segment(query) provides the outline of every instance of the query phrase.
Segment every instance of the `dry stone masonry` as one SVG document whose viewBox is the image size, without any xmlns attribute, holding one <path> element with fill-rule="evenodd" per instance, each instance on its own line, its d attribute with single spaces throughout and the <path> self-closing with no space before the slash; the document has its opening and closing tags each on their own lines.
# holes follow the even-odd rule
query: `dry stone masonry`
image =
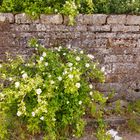
<svg viewBox="0 0 140 140">
<path fill-rule="evenodd" d="M 81 48 L 94 55 L 96 59 L 98 59 L 102 66 L 104 66 L 106 71 L 106 84 L 96 84 L 94 85 L 107 95 L 112 92 L 115 94 L 115 98 L 111 101 L 114 101 L 118 98 L 124 100 L 134 100 L 140 98 L 140 16 L 132 15 L 107 15 L 103 14 L 87 15 L 78 15 L 75 19 L 75 24 L 72 26 L 67 25 L 69 20 L 68 17 L 60 15 L 46 15 L 42 14 L 38 19 L 34 20 L 25 14 L 18 14 L 14 15 L 10 13 L 0 13 L 0 59 L 1 61 L 5 59 L 5 52 L 10 52 L 14 54 L 21 54 L 26 57 L 33 51 L 27 46 L 27 42 L 30 38 L 34 37 L 38 38 L 40 43 L 45 44 L 46 47 L 48 47 L 59 44 L 67 45 L 71 44 L 72 46 Z"/>
</svg>

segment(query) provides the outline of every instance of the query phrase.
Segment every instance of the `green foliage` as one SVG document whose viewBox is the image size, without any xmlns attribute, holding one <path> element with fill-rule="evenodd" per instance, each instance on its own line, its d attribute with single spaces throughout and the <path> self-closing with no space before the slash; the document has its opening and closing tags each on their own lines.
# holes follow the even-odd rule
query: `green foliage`
<svg viewBox="0 0 140 140">
<path fill-rule="evenodd" d="M 97 65 L 93 60 L 93 56 L 89 54 L 87 55 L 81 50 L 77 50 L 70 48 L 61 47 L 61 46 L 53 48 L 47 49 L 41 45 L 37 44 L 37 40 L 32 39 L 29 44 L 35 48 L 35 52 L 30 59 L 25 61 L 21 56 L 17 56 L 17 58 L 13 59 L 8 56 L 8 60 L 4 63 L 0 65 L 0 77 L 1 81 L 0 92 L 0 111 L 1 115 L 0 124 L 0 128 L 1 132 L 0 137 L 2 139 L 7 139 L 14 136 L 12 132 L 16 128 L 16 135 L 21 134 L 19 139 L 25 139 L 25 134 L 32 134 L 30 135 L 42 134 L 44 137 L 44 139 L 49 139 L 53 140 L 65 138 L 70 136 L 79 137 L 82 135 L 86 123 L 84 117 L 87 111 L 91 113 L 91 116 L 101 122 L 103 118 L 104 105 L 107 99 L 92 86 L 91 82 L 104 82 L 104 76 L 103 72 L 99 69 Z M 105 131 L 102 126 L 100 130 Z M 24 131 L 24 133 L 20 132 Z"/>
<path fill-rule="evenodd" d="M 106 126 L 107 126 L 103 120 L 101 119 L 99 119 L 98 122 L 99 123 L 99 127 L 98 127 L 96 135 L 98 140 L 110 140 L 111 138 L 112 137 L 108 134 L 107 134 L 106 130 Z"/>
<path fill-rule="evenodd" d="M 129 104 L 127 110 L 127 115 L 129 115 L 129 117 L 128 121 L 127 126 L 130 131 L 140 133 L 140 124 L 139 120 L 140 116 L 140 99 L 136 101 Z"/>
<path fill-rule="evenodd" d="M 0 11 L 5 12 L 26 12 L 33 16 L 35 16 L 41 13 L 51 14 L 54 13 L 62 13 L 66 15 L 69 15 L 74 16 L 78 13 L 106 13 L 121 14 L 125 13 L 130 14 L 128 13 L 135 14 L 139 14 L 140 12 L 140 0 L 19 0 L 3 0 L 2 4 L 0 8 Z"/>
<path fill-rule="evenodd" d="M 112 14 L 110 13 L 117 14 L 139 14 L 140 12 L 140 0 L 93 0 L 93 2 L 95 5 L 95 13 L 103 13 Z"/>
</svg>

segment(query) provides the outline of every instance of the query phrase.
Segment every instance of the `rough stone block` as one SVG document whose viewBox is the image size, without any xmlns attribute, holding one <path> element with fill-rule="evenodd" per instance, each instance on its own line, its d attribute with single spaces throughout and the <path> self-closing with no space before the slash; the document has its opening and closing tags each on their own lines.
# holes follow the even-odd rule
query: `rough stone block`
<svg viewBox="0 0 140 140">
<path fill-rule="evenodd" d="M 93 24 L 97 25 L 101 25 L 106 23 L 107 15 L 103 14 L 99 14 L 91 15 L 93 14 L 89 15 L 91 14 L 87 15 L 83 15 L 83 24 L 92 25 Z"/>
<path fill-rule="evenodd" d="M 96 33 L 96 38 L 114 38 L 118 35 L 115 33 L 106 33 L 102 32 L 104 33 Z"/>
<path fill-rule="evenodd" d="M 6 22 L 2 23 L 4 22 L 0 22 L 0 31 L 5 32 L 9 32 L 10 30 L 10 26 L 11 24 Z"/>
<path fill-rule="evenodd" d="M 5 22 L 14 23 L 14 15 L 10 13 L 0 13 L 0 22 Z"/>
<path fill-rule="evenodd" d="M 12 25 L 11 28 L 12 31 L 21 32 L 26 32 L 30 31 L 30 29 L 29 25 L 25 25 L 24 24 L 20 25 Z"/>
<path fill-rule="evenodd" d="M 41 14 L 40 17 L 41 23 L 46 24 L 62 24 L 63 22 L 62 14 L 61 16 L 60 14 L 54 15 L 49 15 Z"/>
<path fill-rule="evenodd" d="M 31 17 L 24 13 L 20 14 L 15 15 L 15 21 L 17 24 L 21 24 L 32 23 L 39 23 L 39 19 L 34 19 L 36 20 L 31 19 Z"/>
<path fill-rule="evenodd" d="M 127 49 L 132 48 L 132 49 L 135 48 L 136 44 L 137 46 L 137 40 L 136 39 L 126 38 L 121 38 L 115 37 L 117 38 L 108 39 L 108 48 L 114 48 L 112 49 L 118 48 L 116 49 L 123 48 Z"/>
<path fill-rule="evenodd" d="M 16 44 L 16 40 L 15 42 L 13 35 L 8 33 L 9 32 L 0 32 L 0 46 L 3 46 L 3 48 L 6 52 L 7 50 L 6 51 L 5 47 L 10 47 L 15 45 Z"/>
<path fill-rule="evenodd" d="M 97 85 L 96 83 L 96 88 L 103 92 L 110 91 L 115 91 L 113 90 L 118 91 L 121 89 L 121 84 L 117 83 L 106 83 L 102 84 L 98 83 Z"/>
<path fill-rule="evenodd" d="M 110 25 L 105 25 L 99 26 L 95 25 L 93 26 L 89 26 L 88 29 L 90 31 L 96 32 L 105 31 L 110 31 L 111 27 L 110 29 Z"/>
<path fill-rule="evenodd" d="M 107 19 L 107 23 L 110 24 L 125 24 L 126 22 L 126 15 L 110 15 Z"/>
<path fill-rule="evenodd" d="M 132 33 L 117 33 L 116 36 L 117 38 L 124 39 L 139 39 L 140 38 L 140 34 Z"/>
<path fill-rule="evenodd" d="M 48 25 L 42 24 L 36 24 L 36 31 L 39 32 L 46 31 L 50 31 L 51 29 L 52 28 Z"/>
<path fill-rule="evenodd" d="M 79 25 L 75 27 L 76 31 L 82 32 L 86 32 L 87 30 L 87 26 L 85 25 Z"/>
<path fill-rule="evenodd" d="M 133 60 L 133 55 L 108 55 L 104 57 L 105 63 L 111 63 L 124 62 L 124 63 L 127 62 L 133 62 L 134 58 Z"/>
<path fill-rule="evenodd" d="M 129 73 L 127 72 L 131 73 L 129 72 L 133 73 L 137 71 L 138 69 L 138 65 L 135 63 L 116 63 L 115 65 L 115 63 L 112 65 L 112 69 L 114 69 L 114 71 L 116 74 L 119 73 Z"/>
<path fill-rule="evenodd" d="M 140 27 L 138 26 L 132 26 L 118 25 L 113 25 L 112 27 L 112 31 L 115 32 L 139 32 Z"/>
<path fill-rule="evenodd" d="M 140 25 L 140 16 L 133 15 L 129 15 L 127 16 L 127 20 L 126 24 L 131 25 Z"/>
</svg>

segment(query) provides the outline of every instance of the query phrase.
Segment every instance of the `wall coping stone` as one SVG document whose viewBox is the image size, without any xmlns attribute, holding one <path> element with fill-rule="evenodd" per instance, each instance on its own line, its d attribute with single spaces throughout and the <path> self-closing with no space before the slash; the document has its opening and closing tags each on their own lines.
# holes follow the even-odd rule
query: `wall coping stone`
<svg viewBox="0 0 140 140">
<path fill-rule="evenodd" d="M 107 24 L 112 25 L 116 24 L 133 25 L 140 25 L 140 15 L 124 15 L 126 14 L 120 15 L 116 15 L 98 14 L 80 14 L 75 17 L 76 24 L 89 25 L 105 25 Z M 16 14 L 15 15 L 11 13 L 0 13 L 0 22 L 5 22 L 21 24 L 42 23 L 41 24 L 53 25 L 66 24 L 67 24 L 69 18 L 66 16 L 61 15 L 59 14 L 55 14 L 49 15 L 41 14 L 38 19 L 34 20 L 31 17 L 24 13 Z"/>
<path fill-rule="evenodd" d="M 12 13 L 11 13 L 0 13 L 0 22 L 5 22 L 14 23 L 14 19 L 15 21 L 14 16 Z"/>
</svg>

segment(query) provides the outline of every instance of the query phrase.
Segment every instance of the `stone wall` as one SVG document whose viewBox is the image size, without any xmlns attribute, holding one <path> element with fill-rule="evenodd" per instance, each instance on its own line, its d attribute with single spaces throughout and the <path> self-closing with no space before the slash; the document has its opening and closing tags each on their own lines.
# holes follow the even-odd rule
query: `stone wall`
<svg viewBox="0 0 140 140">
<path fill-rule="evenodd" d="M 106 94 L 110 92 L 114 92 L 115 96 L 114 100 L 118 98 L 123 99 L 130 100 L 134 100 L 140 98 L 140 16 L 132 15 L 107 15 L 103 14 L 89 15 L 78 15 L 75 20 L 75 26 L 69 26 L 68 23 L 69 19 L 67 17 L 59 15 L 40 15 L 39 19 L 33 20 L 24 14 L 18 14 L 16 15 L 4 13 L 0 13 L 0 59 L 3 60 L 5 56 L 4 53 L 7 52 L 11 52 L 15 54 L 19 53 L 26 57 L 33 51 L 27 46 L 27 42 L 30 38 L 35 37 L 42 43 L 47 47 L 59 44 L 65 44 L 66 46 L 70 44 L 75 47 L 81 48 L 95 55 L 95 58 L 98 59 L 102 66 L 105 66 L 106 72 L 106 84 L 96 84 L 95 86 L 97 87 Z"/>
</svg>

